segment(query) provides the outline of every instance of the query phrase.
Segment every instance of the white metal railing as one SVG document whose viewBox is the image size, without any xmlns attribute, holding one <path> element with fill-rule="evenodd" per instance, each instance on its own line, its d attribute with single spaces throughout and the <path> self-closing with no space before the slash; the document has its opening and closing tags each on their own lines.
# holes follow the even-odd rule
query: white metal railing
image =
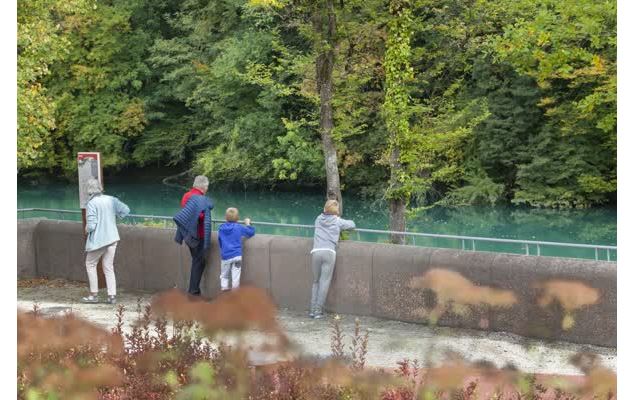
<svg viewBox="0 0 635 400">
<path fill-rule="evenodd" d="M 531 255 L 530 248 L 536 248 L 536 255 L 541 256 L 541 246 L 546 247 L 556 247 L 590 249 L 594 249 L 595 259 L 599 261 L 601 250 L 606 252 L 606 260 L 611 262 L 611 251 L 617 252 L 617 246 L 555 242 L 514 239 L 508 239 L 454 235 L 438 234 L 415 232 L 404 232 L 372 229 L 356 228 L 354 232 L 361 233 L 366 233 L 412 237 L 422 237 L 442 239 L 460 240 L 462 250 L 468 250 L 477 251 L 477 242 L 503 243 L 510 244 L 520 244 L 526 255 Z M 81 215 L 81 211 L 77 210 L 51 209 L 43 208 L 25 208 L 17 209 L 18 213 L 35 212 L 43 212 L 63 214 L 70 214 Z M 251 221 L 253 225 L 287 228 L 304 229 L 313 229 L 314 225 L 293 224 L 255 221 Z M 160 220 L 164 222 L 164 226 L 167 227 L 168 223 L 173 223 L 173 218 L 168 216 L 147 215 L 139 214 L 130 214 L 124 220 L 136 219 L 151 220 Z M 222 223 L 226 220 L 212 219 L 212 228 L 214 228 L 216 223 Z M 465 246 L 469 243 L 472 246 Z"/>
</svg>

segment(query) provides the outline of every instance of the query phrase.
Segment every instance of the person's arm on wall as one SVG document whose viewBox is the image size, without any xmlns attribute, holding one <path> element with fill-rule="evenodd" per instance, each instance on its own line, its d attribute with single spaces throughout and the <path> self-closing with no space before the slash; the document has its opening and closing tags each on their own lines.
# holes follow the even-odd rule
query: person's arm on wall
<svg viewBox="0 0 635 400">
<path fill-rule="evenodd" d="M 245 226 L 241 226 L 242 234 L 244 236 L 248 238 L 253 237 L 255 234 L 255 229 L 252 225 L 251 227 L 251 222 L 250 218 L 245 218 L 244 223 L 245 221 Z"/>
<path fill-rule="evenodd" d="M 95 230 L 96 229 L 97 221 L 97 210 L 90 200 L 86 206 L 86 233 L 89 234 Z"/>
<path fill-rule="evenodd" d="M 348 230 L 355 229 L 356 227 L 355 222 L 351 220 L 341 219 L 343 218 L 338 218 L 338 223 L 341 231 L 342 230 Z"/>
<path fill-rule="evenodd" d="M 129 215 L 130 211 L 129 207 L 126 204 L 115 198 L 114 197 L 116 214 L 118 218 L 124 218 Z"/>
</svg>

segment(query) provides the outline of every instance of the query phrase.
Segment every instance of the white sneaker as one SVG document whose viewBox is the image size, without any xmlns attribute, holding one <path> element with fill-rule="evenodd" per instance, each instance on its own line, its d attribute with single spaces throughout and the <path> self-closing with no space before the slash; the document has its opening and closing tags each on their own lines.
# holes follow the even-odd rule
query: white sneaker
<svg viewBox="0 0 635 400">
<path fill-rule="evenodd" d="M 82 298 L 82 302 L 85 303 L 98 303 L 99 301 L 97 297 L 98 296 L 90 295 L 86 297 L 84 297 Z"/>
</svg>

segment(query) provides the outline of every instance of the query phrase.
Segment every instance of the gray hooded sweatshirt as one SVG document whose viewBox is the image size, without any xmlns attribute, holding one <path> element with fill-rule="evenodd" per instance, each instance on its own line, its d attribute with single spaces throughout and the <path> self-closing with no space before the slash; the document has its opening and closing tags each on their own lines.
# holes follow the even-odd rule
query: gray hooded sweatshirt
<svg viewBox="0 0 635 400">
<path fill-rule="evenodd" d="M 315 231 L 314 235 L 313 248 L 312 252 L 319 250 L 329 250 L 335 252 L 341 230 L 355 229 L 355 223 L 351 220 L 345 220 L 336 215 L 326 214 L 322 213 L 315 219 Z"/>
</svg>

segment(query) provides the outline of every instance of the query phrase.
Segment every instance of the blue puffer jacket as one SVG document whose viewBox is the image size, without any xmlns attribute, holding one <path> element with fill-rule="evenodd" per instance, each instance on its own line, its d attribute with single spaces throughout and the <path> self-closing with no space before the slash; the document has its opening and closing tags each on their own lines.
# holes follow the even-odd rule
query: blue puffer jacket
<svg viewBox="0 0 635 400">
<path fill-rule="evenodd" d="M 213 208 L 213 204 L 210 199 L 205 196 L 199 195 L 192 195 L 186 204 L 173 218 L 177 226 L 175 241 L 180 244 L 184 241 L 191 247 L 196 247 L 199 241 L 197 232 L 199 216 L 202 211 L 204 214 L 204 249 L 209 249 L 211 242 L 211 211 Z"/>
</svg>

